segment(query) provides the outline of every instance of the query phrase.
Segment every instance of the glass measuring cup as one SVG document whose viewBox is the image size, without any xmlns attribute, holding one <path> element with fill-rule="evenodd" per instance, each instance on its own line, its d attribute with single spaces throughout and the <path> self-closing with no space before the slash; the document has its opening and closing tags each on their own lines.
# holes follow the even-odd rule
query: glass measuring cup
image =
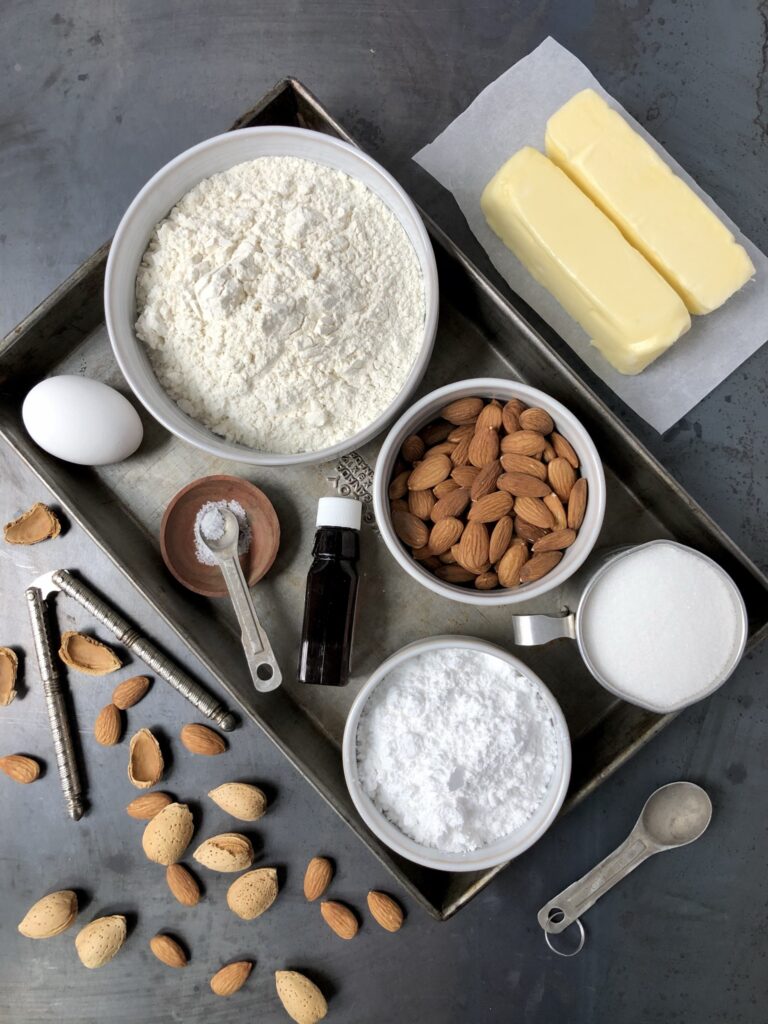
<svg viewBox="0 0 768 1024">
<path fill-rule="evenodd" d="M 673 541 L 663 539 L 636 546 L 609 550 L 596 564 L 589 566 L 568 582 L 564 595 L 566 612 L 558 616 L 539 614 L 514 616 L 512 623 L 516 645 L 527 646 L 545 644 L 555 639 L 566 637 L 575 640 L 582 658 L 593 677 L 605 688 L 619 698 L 658 713 L 674 712 L 711 694 L 731 675 L 741 658 L 746 644 L 748 623 L 746 608 L 736 585 L 720 566 L 702 553 Z M 704 680 L 700 689 L 678 700 L 661 703 L 652 698 L 639 699 L 637 694 L 629 694 L 614 680 L 608 678 L 599 668 L 595 639 L 589 640 L 590 616 L 594 616 L 594 594 L 599 583 L 622 568 L 621 561 L 638 552 L 659 546 L 668 546 L 679 550 L 705 563 L 714 570 L 729 590 L 733 612 L 733 639 L 726 661 L 711 680 Z M 669 622 L 669 629 L 675 629 L 675 622 Z"/>
</svg>

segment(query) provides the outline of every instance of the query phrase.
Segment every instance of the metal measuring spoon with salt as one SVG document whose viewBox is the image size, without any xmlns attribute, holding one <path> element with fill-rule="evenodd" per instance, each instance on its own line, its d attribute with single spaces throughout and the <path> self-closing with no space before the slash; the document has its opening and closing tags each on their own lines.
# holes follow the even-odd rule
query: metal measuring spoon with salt
<svg viewBox="0 0 768 1024">
<path fill-rule="evenodd" d="M 267 692 L 278 688 L 282 681 L 282 674 L 274 655 L 270 642 L 258 618 L 249 589 L 242 571 L 238 554 L 239 526 L 236 516 L 227 507 L 217 509 L 201 522 L 200 537 L 222 572 L 241 630 L 241 640 L 254 686 L 258 692 Z"/>
<path fill-rule="evenodd" d="M 569 886 L 540 910 L 537 919 L 545 934 L 545 940 L 551 950 L 561 956 L 573 956 L 580 952 L 585 942 L 585 933 L 580 917 L 605 893 L 652 855 L 692 843 L 702 835 L 711 821 L 712 807 L 708 794 L 695 783 L 680 781 L 660 787 L 648 798 L 634 827 L 625 841 L 587 874 Z M 580 935 L 575 949 L 565 952 L 555 947 L 550 937 L 561 933 L 574 924 Z"/>
</svg>

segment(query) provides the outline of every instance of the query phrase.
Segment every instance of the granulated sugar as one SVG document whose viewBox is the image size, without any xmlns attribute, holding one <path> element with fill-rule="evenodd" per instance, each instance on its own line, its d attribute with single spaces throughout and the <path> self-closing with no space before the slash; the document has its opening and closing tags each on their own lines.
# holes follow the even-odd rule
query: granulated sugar
<svg viewBox="0 0 768 1024">
<path fill-rule="evenodd" d="M 219 510 L 226 507 L 235 515 L 240 529 L 238 545 L 238 554 L 243 555 L 249 550 L 251 539 L 251 530 L 246 513 L 242 506 L 235 500 L 228 501 L 222 500 L 214 502 L 207 502 L 199 510 L 196 516 L 194 526 L 194 537 L 196 558 L 202 564 L 213 566 L 218 564 L 203 541 L 203 534 L 211 540 L 217 540 L 224 534 L 224 520 Z"/>
<path fill-rule="evenodd" d="M 666 710 L 696 699 L 732 666 L 739 638 L 740 611 L 735 586 L 707 561 L 686 550 L 669 544 L 659 544 L 637 550 L 616 561 L 596 583 L 582 611 L 583 639 L 589 656 L 600 675 L 629 699 Z"/>
<path fill-rule="evenodd" d="M 558 740 L 549 708 L 533 684 L 501 659 L 476 651 L 454 648 L 421 653 L 396 668 L 375 687 L 362 712 L 357 732 L 358 774 L 362 786 L 379 810 L 406 835 L 423 845 L 447 852 L 467 852 L 489 845 L 523 825 L 542 804 L 558 763 Z"/>
</svg>

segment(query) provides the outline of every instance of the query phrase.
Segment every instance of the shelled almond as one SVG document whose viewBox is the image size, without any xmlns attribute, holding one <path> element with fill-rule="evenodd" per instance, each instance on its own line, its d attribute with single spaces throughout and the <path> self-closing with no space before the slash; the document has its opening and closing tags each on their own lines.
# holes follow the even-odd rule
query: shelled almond
<svg viewBox="0 0 768 1024">
<path fill-rule="evenodd" d="M 388 487 L 393 530 L 420 565 L 445 582 L 476 588 L 482 591 L 516 587 L 539 580 L 553 569 L 576 540 L 587 508 L 588 480 L 580 475 L 579 455 L 546 410 L 513 399 L 505 403 L 473 396 L 455 400 L 442 409 L 438 418 L 404 440 Z"/>
</svg>

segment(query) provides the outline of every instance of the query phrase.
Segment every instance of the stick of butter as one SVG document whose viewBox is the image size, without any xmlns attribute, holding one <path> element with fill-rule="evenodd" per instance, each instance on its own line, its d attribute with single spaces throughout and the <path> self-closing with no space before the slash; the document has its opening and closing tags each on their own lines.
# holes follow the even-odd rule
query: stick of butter
<svg viewBox="0 0 768 1024">
<path fill-rule="evenodd" d="M 512 156 L 499 170 L 483 191 L 480 203 L 488 224 L 532 274 L 585 330 L 594 344 L 618 371 L 625 374 L 638 374 L 690 328 L 690 317 L 680 297 L 586 195 L 556 165 L 538 151 L 527 146 Z"/>
<path fill-rule="evenodd" d="M 747 251 L 735 241 L 730 231 L 684 181 L 676 176 L 651 146 L 593 90 L 585 88 L 548 119 L 545 142 L 547 155 L 613 220 L 627 238 L 648 259 L 681 296 L 691 314 L 705 314 L 719 307 L 756 273 Z"/>
</svg>

